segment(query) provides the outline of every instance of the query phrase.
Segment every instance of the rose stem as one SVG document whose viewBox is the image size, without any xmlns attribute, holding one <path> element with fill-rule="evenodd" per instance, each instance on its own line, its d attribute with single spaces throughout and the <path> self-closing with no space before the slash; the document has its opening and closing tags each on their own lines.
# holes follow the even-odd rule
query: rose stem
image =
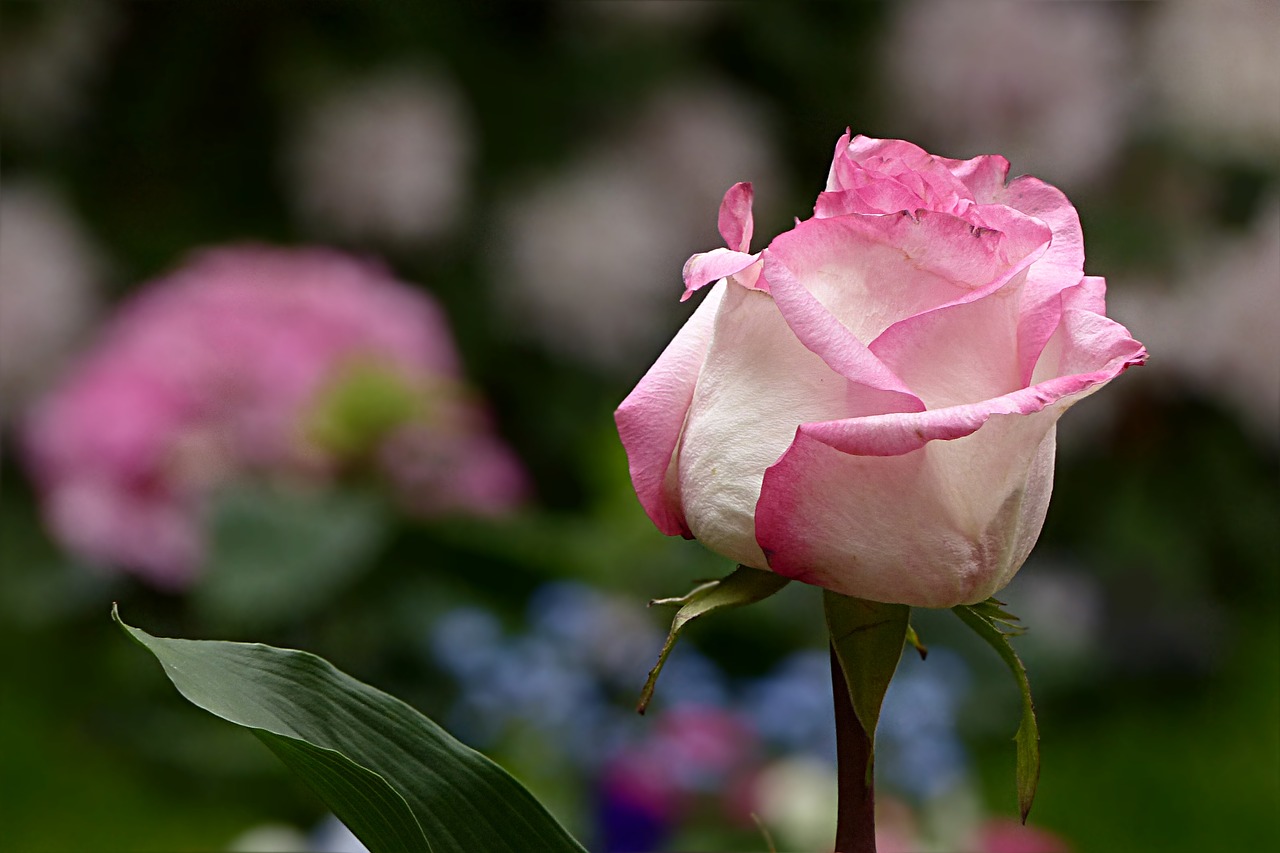
<svg viewBox="0 0 1280 853">
<path fill-rule="evenodd" d="M 874 814 L 874 787 L 867 770 L 872 748 L 871 742 L 855 714 L 844 675 L 833 645 L 831 649 L 831 664 L 837 744 L 838 809 L 835 849 L 837 853 L 876 853 Z"/>
</svg>

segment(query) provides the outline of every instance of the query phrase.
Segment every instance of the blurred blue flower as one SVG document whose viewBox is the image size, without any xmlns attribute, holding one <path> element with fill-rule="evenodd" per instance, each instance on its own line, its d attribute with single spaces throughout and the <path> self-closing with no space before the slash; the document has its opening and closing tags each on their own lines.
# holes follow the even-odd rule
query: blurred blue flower
<svg viewBox="0 0 1280 853">
<path fill-rule="evenodd" d="M 929 799 L 942 793 L 964 779 L 968 771 L 968 758 L 958 731 L 958 711 L 971 683 L 968 668 L 960 656 L 946 648 L 932 646 L 927 662 L 911 654 L 905 654 L 885 697 L 877 733 L 877 768 L 885 782 L 904 794 L 921 799 Z"/>
<path fill-rule="evenodd" d="M 770 675 L 747 684 L 743 698 L 744 711 L 764 739 L 782 752 L 797 752 L 812 755 L 834 763 L 836 751 L 829 655 L 827 651 L 807 650 L 790 655 Z"/>
</svg>

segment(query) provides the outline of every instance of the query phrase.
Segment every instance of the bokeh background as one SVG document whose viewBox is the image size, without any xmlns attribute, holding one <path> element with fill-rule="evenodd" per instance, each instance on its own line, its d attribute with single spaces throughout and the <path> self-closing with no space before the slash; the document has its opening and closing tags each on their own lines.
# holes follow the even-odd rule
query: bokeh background
<svg viewBox="0 0 1280 853">
<path fill-rule="evenodd" d="M 905 658 L 882 718 L 878 767 L 885 850 L 1260 850 L 1280 831 L 1280 425 L 1280 7 L 1273 2 L 1087 3 L 1048 2 L 752 3 L 681 2 L 267 3 L 2 2 L 0 25 L 0 486 L 0 830 L 8 850 L 353 849 L 319 803 L 252 738 L 189 707 L 108 618 L 113 600 L 131 622 L 160 635 L 261 641 L 311 650 L 419 708 L 514 771 L 592 850 L 767 850 L 818 850 L 831 843 L 834 785 L 829 679 L 816 590 L 795 584 L 764 604 L 698 623 L 677 647 L 647 718 L 631 710 L 670 615 L 644 605 L 733 568 L 693 543 L 662 538 L 632 495 L 610 414 L 682 321 L 680 266 L 690 253 L 716 247 L 715 207 L 733 181 L 754 181 L 760 239 L 808 214 L 842 130 L 910 139 L 951 158 L 994 152 L 1061 187 L 1081 211 L 1090 272 L 1108 277 L 1112 312 L 1149 346 L 1151 359 L 1063 420 L 1056 492 L 1039 548 L 1004 597 L 1032 629 L 1017 645 L 1030 670 L 1043 734 L 1043 778 L 1028 834 L 1011 828 L 1017 698 L 1002 666 L 945 612 L 917 616 L 930 659 Z M 207 248 L 225 247 L 223 277 L 266 277 L 271 256 L 294 297 L 264 329 L 178 296 L 148 313 L 132 296 L 209 274 Z M 413 310 L 369 309 L 368 325 L 335 343 L 331 298 L 305 283 L 346 268 L 354 301 L 405 298 Z M 436 324 L 409 324 L 407 354 L 353 366 L 342 359 L 435 305 Z M 121 344 L 150 322 L 158 344 Z M 240 431 L 277 442 L 262 453 Z"/>
</svg>

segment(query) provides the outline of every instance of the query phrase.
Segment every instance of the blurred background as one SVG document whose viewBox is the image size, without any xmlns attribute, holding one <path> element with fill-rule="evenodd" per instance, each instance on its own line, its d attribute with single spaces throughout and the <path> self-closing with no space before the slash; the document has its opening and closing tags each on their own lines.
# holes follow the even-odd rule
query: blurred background
<svg viewBox="0 0 1280 853">
<path fill-rule="evenodd" d="M 678 645 L 646 718 L 632 709 L 671 615 L 644 605 L 733 568 L 693 543 L 661 537 L 636 502 L 610 414 L 688 315 L 678 273 L 687 255 L 717 246 L 716 205 L 733 181 L 755 182 L 758 245 L 810 212 L 841 131 L 910 139 L 945 157 L 997 153 L 1063 189 L 1081 211 L 1091 272 L 1108 277 L 1111 312 L 1148 345 L 1152 358 L 1063 419 L 1055 497 L 1039 547 L 1003 598 L 1032 630 L 1016 644 L 1029 668 L 1042 727 L 1043 775 L 1030 830 L 1013 828 L 1016 694 L 999 661 L 944 612 L 916 616 L 930 658 L 905 657 L 882 717 L 878 768 L 883 850 L 1073 851 L 1258 849 L 1276 835 L 1280 801 L 1280 153 L 1280 6 L 1267 0 L 1208 3 L 927 2 L 865 3 L 572 2 L 179 4 L 2 0 L 0 4 L 0 660 L 0 820 L 8 850 L 354 849 L 325 811 L 252 737 L 190 708 L 108 618 L 111 603 L 152 634 L 254 641 L 307 649 L 419 708 L 519 776 L 593 850 L 766 850 L 828 850 L 834 827 L 834 757 L 829 678 L 817 590 L 794 584 L 764 604 L 699 622 Z"/>
</svg>

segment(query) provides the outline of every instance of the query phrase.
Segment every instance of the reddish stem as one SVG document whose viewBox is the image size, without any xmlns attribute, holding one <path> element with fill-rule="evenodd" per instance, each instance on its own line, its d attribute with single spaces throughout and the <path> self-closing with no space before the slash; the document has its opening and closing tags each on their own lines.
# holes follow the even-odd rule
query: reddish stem
<svg viewBox="0 0 1280 853">
<path fill-rule="evenodd" d="M 867 773 L 868 763 L 872 754 L 872 743 L 856 716 L 842 669 L 833 646 L 831 650 L 831 665 L 837 740 L 838 812 L 835 848 L 836 853 L 876 853 L 874 813 L 874 784 Z"/>
</svg>

